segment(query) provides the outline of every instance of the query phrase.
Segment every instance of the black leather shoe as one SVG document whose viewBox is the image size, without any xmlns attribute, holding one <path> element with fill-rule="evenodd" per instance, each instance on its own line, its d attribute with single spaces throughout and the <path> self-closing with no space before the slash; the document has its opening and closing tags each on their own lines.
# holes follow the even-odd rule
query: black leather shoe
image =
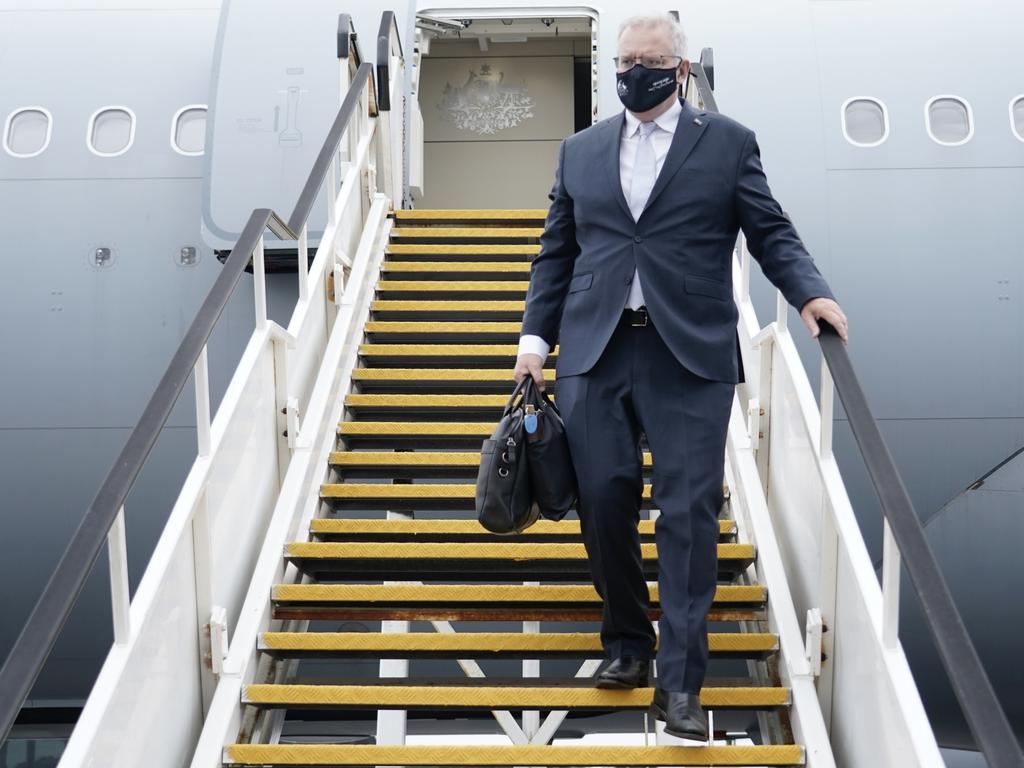
<svg viewBox="0 0 1024 768">
<path fill-rule="evenodd" d="M 652 701 L 651 710 L 657 720 L 665 721 L 665 732 L 677 737 L 707 741 L 708 737 L 708 722 L 699 700 L 699 694 L 669 691 L 656 687 Z"/>
<path fill-rule="evenodd" d="M 597 677 L 596 687 L 610 689 L 627 689 L 639 687 L 647 687 L 649 683 L 649 661 L 645 659 L 640 659 L 630 656 L 623 656 L 612 661 Z"/>
</svg>

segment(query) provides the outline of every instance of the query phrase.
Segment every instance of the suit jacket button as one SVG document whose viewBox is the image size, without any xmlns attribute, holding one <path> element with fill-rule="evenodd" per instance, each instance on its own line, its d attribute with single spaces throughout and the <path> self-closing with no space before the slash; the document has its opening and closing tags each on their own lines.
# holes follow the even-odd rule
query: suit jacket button
<svg viewBox="0 0 1024 768">
<path fill-rule="evenodd" d="M 634 236 L 634 242 L 638 243 L 642 242 L 642 237 L 640 236 Z"/>
</svg>

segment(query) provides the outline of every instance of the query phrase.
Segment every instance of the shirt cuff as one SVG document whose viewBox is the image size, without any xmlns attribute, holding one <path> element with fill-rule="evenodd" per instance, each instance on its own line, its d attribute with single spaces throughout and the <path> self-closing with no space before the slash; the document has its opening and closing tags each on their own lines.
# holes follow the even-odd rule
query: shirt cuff
<svg viewBox="0 0 1024 768">
<path fill-rule="evenodd" d="M 540 356 L 543 363 L 550 349 L 548 343 L 541 337 L 537 335 L 525 334 L 520 337 L 518 349 L 518 356 L 526 353 L 532 353 Z"/>
</svg>

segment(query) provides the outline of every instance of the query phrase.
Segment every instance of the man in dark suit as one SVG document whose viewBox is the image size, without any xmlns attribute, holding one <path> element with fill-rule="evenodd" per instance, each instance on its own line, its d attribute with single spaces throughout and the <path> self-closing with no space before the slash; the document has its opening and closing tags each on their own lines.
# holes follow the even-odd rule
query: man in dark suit
<svg viewBox="0 0 1024 768">
<path fill-rule="evenodd" d="M 674 736 L 707 739 L 707 721 L 698 699 L 707 666 L 707 615 L 716 589 L 718 513 L 722 503 L 726 433 L 736 383 L 743 380 L 736 329 L 738 314 L 732 295 L 732 253 L 740 228 L 755 259 L 817 337 L 817 318 L 827 320 L 847 340 L 846 318 L 767 184 L 753 131 L 722 115 L 698 110 L 677 96 L 689 73 L 685 36 L 670 13 L 627 18 L 619 28 L 616 62 L 617 92 L 626 109 L 562 140 L 540 251 L 532 263 L 514 380 L 530 374 L 543 390 L 543 361 L 557 341 L 557 405 L 562 415 L 579 486 L 578 510 L 593 581 L 603 600 L 602 643 L 610 663 L 597 678 L 598 687 L 626 688 L 646 685 L 657 639 L 648 616 L 648 591 L 643 572 L 637 527 L 643 487 L 640 433 L 644 432 L 652 455 L 652 497 L 659 514 L 656 524 L 660 617 L 657 644 L 657 683 L 652 710 Z"/>
</svg>

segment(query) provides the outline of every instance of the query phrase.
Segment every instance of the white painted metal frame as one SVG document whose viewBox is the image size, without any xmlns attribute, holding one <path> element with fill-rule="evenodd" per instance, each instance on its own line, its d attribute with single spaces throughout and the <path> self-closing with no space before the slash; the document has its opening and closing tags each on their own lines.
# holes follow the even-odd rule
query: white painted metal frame
<svg viewBox="0 0 1024 768">
<path fill-rule="evenodd" d="M 944 766 L 897 633 L 899 560 L 897 550 L 888 531 L 884 543 L 883 587 L 879 585 L 832 449 L 833 387 L 826 363 L 821 359 L 821 394 L 818 406 L 787 325 L 788 305 L 778 292 L 776 321 L 761 329 L 749 297 L 750 254 L 741 238 L 738 259 L 734 259 L 734 293 L 740 312 L 739 330 L 747 381 L 740 387 L 729 435 L 731 471 L 740 475 L 735 489 L 747 497 L 744 505 L 758 549 L 758 567 L 769 590 L 772 621 L 790 626 L 792 620 L 778 614 L 782 605 L 788 617 L 808 617 L 803 632 L 812 639 L 820 629 L 824 656 L 816 692 L 837 765 Z M 801 630 L 779 633 L 785 663 L 779 671 L 794 680 L 794 728 L 799 720 L 809 746 L 806 718 L 812 709 L 799 698 L 817 663 L 816 654 L 797 653 Z M 768 492 L 757 499 L 756 482 Z"/>
<path fill-rule="evenodd" d="M 300 241 L 300 296 L 286 330 L 267 318 L 262 240 L 253 253 L 255 328 L 215 416 L 211 421 L 206 350 L 195 365 L 198 454 L 129 608 L 126 557 L 121 517 L 110 533 L 110 546 L 115 641 L 61 759 L 60 766 L 180 766 L 189 762 L 205 720 L 218 731 L 210 765 L 219 764 L 221 746 L 240 713 L 238 692 L 243 673 L 253 674 L 257 632 L 266 627 L 270 585 L 281 576 L 281 549 L 313 514 L 343 402 L 339 387 L 347 385 L 390 225 L 387 215 L 390 200 L 375 187 L 376 120 L 369 117 L 371 79 L 360 96 L 359 115 L 342 140 L 342 184 L 333 173 L 327 193 L 330 220 L 309 270 L 305 270 L 305 230 Z M 336 277 L 333 296 L 328 292 L 328 275 Z"/>
</svg>

